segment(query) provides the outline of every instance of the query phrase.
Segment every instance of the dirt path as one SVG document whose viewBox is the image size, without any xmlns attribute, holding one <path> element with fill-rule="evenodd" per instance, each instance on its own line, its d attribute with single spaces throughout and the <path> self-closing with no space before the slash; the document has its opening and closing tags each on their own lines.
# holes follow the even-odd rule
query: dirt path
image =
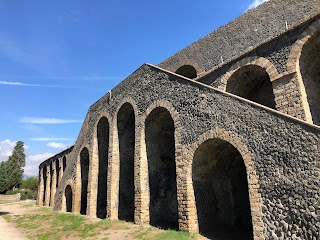
<svg viewBox="0 0 320 240">
<path fill-rule="evenodd" d="M 21 209 L 20 204 L 26 202 L 17 202 L 19 203 L 14 203 L 0 204 L 0 235 L 1 240 L 25 240 L 27 239 L 25 235 L 11 223 L 7 222 L 3 217 L 3 216 L 8 215 L 13 215 L 22 214 L 26 211 L 22 207 Z"/>
</svg>

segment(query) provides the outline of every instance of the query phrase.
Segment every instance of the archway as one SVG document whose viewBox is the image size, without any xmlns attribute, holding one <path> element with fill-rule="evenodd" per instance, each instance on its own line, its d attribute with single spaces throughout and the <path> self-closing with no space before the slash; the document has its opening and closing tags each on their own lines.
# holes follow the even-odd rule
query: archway
<svg viewBox="0 0 320 240">
<path fill-rule="evenodd" d="M 96 213 L 98 218 L 106 218 L 107 196 L 107 184 L 108 162 L 109 140 L 109 123 L 107 118 L 106 117 L 102 117 L 99 121 L 97 127 L 98 150 L 99 162 L 98 182 L 97 197 L 97 206 Z"/>
<path fill-rule="evenodd" d="M 55 166 L 56 172 L 56 190 L 58 188 L 59 184 L 59 180 L 60 168 L 59 159 L 56 159 L 55 163 L 56 167 Z"/>
<path fill-rule="evenodd" d="M 302 77 L 306 92 L 308 101 L 313 123 L 319 125 L 320 125 L 320 107 L 319 103 L 320 95 L 320 31 L 311 37 L 305 44 L 302 49 L 301 55 L 299 61 L 301 77 Z"/>
<path fill-rule="evenodd" d="M 66 165 L 66 157 L 64 155 L 63 159 L 62 163 L 63 161 L 63 173 L 65 171 Z"/>
<path fill-rule="evenodd" d="M 236 148 L 228 142 L 220 139 L 215 138 L 206 141 L 199 146 L 195 152 L 193 160 L 192 171 L 192 177 L 198 218 L 199 232 L 205 236 L 215 239 L 253 239 L 253 231 L 251 214 L 248 187 L 246 170 L 242 156 Z"/>
<path fill-rule="evenodd" d="M 184 65 L 180 67 L 176 70 L 175 74 L 176 73 L 183 76 L 188 78 L 193 79 L 197 77 L 197 72 L 195 68 L 193 66 L 189 65 Z"/>
<path fill-rule="evenodd" d="M 226 90 L 228 92 L 247 99 L 274 109 L 276 108 L 275 97 L 273 91 L 272 83 L 268 74 L 265 69 L 259 66 L 255 65 L 247 65 L 242 67 L 232 74 L 227 83 Z"/>
<path fill-rule="evenodd" d="M 43 195 L 43 203 L 42 201 L 43 206 L 45 206 L 46 192 L 47 178 L 47 174 L 46 176 L 47 170 L 46 172 L 47 167 L 45 164 L 42 169 L 43 181 L 43 190 L 44 188 Z"/>
<path fill-rule="evenodd" d="M 87 209 L 87 195 L 88 181 L 89 163 L 89 153 L 87 147 L 83 148 L 80 154 L 81 173 L 81 204 L 80 213 L 84 215 L 86 215 Z"/>
<path fill-rule="evenodd" d="M 147 152 L 150 196 L 150 224 L 154 226 L 158 226 L 162 228 L 167 228 L 178 229 L 178 209 L 177 196 L 176 175 L 175 152 L 175 143 L 174 134 L 175 130 L 174 126 L 174 122 L 169 112 L 165 108 L 159 107 L 151 112 L 147 118 L 145 124 L 145 136 Z"/>
<path fill-rule="evenodd" d="M 135 117 L 134 110 L 131 104 L 125 103 L 120 109 L 118 113 L 117 122 L 119 142 L 120 169 L 119 190 L 119 199 L 118 218 L 121 220 L 130 221 L 134 221 L 134 161 L 135 139 Z"/>
<path fill-rule="evenodd" d="M 72 200 L 73 196 L 72 193 L 72 189 L 70 185 L 67 185 L 66 189 L 65 190 L 66 207 L 66 209 L 67 212 L 72 212 L 72 207 L 73 203 Z"/>
</svg>

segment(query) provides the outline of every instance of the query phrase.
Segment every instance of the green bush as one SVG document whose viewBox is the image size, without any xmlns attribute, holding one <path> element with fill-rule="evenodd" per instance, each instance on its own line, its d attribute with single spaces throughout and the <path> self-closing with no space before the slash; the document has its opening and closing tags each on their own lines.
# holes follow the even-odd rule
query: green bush
<svg viewBox="0 0 320 240">
<path fill-rule="evenodd" d="M 32 199 L 36 199 L 37 195 L 37 192 L 36 191 L 28 190 L 10 190 L 6 192 L 6 195 L 13 195 L 19 193 L 21 194 L 20 200 Z"/>
</svg>

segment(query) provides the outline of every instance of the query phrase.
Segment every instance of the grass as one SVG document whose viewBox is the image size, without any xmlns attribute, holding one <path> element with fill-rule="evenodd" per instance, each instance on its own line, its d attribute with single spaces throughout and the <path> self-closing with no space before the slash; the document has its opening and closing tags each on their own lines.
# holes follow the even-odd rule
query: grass
<svg viewBox="0 0 320 240">
<path fill-rule="evenodd" d="M 121 235 L 121 238 L 126 239 L 130 237 L 134 239 L 147 240 L 186 240 L 197 239 L 197 235 L 191 235 L 185 232 L 179 232 L 171 230 L 163 230 L 152 227 L 144 227 L 121 221 L 111 220 L 107 219 L 101 220 L 87 218 L 81 215 L 77 215 L 68 213 L 64 213 L 53 211 L 49 208 L 43 207 L 36 207 L 35 205 L 25 204 L 22 206 L 30 209 L 26 214 L 18 215 L 8 215 L 4 216 L 8 222 L 12 222 L 26 234 L 28 238 L 40 240 L 49 240 L 76 239 L 93 239 L 106 240 L 115 235 Z"/>
</svg>

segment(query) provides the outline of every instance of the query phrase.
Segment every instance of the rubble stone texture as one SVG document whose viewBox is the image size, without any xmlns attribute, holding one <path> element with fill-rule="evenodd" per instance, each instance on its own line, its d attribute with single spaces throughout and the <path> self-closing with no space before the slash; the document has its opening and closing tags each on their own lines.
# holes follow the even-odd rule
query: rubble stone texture
<svg viewBox="0 0 320 240">
<path fill-rule="evenodd" d="M 47 206 L 51 205 L 54 210 L 66 211 L 93 217 L 127 220 L 140 224 L 200 233 L 208 238 L 235 239 L 320 239 L 320 217 L 320 126 L 320 63 L 320 3 L 316 0 L 297 1 L 271 0 L 248 12 L 177 53 L 157 66 L 144 64 L 121 83 L 91 106 L 87 114 L 75 145 L 40 164 L 38 204 Z"/>
</svg>

